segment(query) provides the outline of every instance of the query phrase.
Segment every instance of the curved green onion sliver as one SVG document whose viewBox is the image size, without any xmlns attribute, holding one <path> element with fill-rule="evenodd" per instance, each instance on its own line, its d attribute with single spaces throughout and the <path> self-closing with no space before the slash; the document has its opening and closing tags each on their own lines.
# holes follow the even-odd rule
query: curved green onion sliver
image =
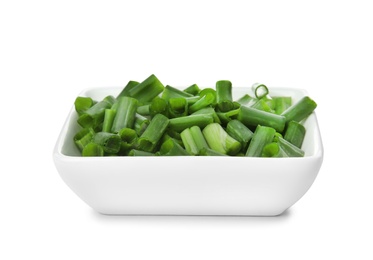
<svg viewBox="0 0 373 260">
<path fill-rule="evenodd" d="M 264 97 L 269 94 L 269 91 L 266 85 L 257 83 L 255 83 L 252 87 L 255 94 L 256 98 L 260 99 Z"/>
</svg>

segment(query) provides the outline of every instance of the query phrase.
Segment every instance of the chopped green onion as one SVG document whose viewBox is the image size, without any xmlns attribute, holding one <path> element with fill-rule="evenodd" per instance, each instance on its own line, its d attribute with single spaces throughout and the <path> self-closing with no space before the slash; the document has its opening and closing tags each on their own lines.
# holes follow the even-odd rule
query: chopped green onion
<svg viewBox="0 0 373 260">
<path fill-rule="evenodd" d="M 119 135 L 111 133 L 103 132 L 98 132 L 93 136 L 93 140 L 92 141 L 97 144 L 102 146 L 104 152 L 114 154 L 119 152 L 121 145 L 121 139 Z"/>
<path fill-rule="evenodd" d="M 181 156 L 190 155 L 179 143 L 172 138 L 170 138 L 161 145 L 159 152 L 160 155 L 167 156 Z"/>
<path fill-rule="evenodd" d="M 247 126 L 250 127 L 255 127 L 258 125 L 266 126 L 274 128 L 276 131 L 281 132 L 284 130 L 285 126 L 285 117 L 281 115 L 278 115 L 253 108 L 244 106 L 241 106 L 239 112 L 237 116 L 237 119 Z"/>
<path fill-rule="evenodd" d="M 158 97 L 155 97 L 151 102 L 149 108 L 150 114 L 151 116 L 155 116 L 157 114 L 162 114 L 166 116 L 168 116 L 168 104 L 166 100 L 162 98 Z"/>
<path fill-rule="evenodd" d="M 138 136 L 141 136 L 142 134 L 148 126 L 150 122 L 151 121 L 147 118 L 137 113 L 136 113 L 135 117 L 134 128 Z"/>
<path fill-rule="evenodd" d="M 286 131 L 284 135 L 284 139 L 288 141 L 299 148 L 301 148 L 305 135 L 306 131 L 305 127 L 301 124 L 295 121 L 290 121 L 288 124 Z"/>
<path fill-rule="evenodd" d="M 202 148 L 199 153 L 198 155 L 203 156 L 227 156 L 226 154 L 218 152 L 210 148 Z"/>
<path fill-rule="evenodd" d="M 175 131 L 180 132 L 187 128 L 189 128 L 193 126 L 198 126 L 201 128 L 203 128 L 214 121 L 213 116 L 209 114 L 195 114 L 197 115 L 192 115 L 175 118 L 170 119 L 169 122 L 169 128 Z"/>
<path fill-rule="evenodd" d="M 84 128 L 74 135 L 74 142 L 79 149 L 81 152 L 87 144 L 90 143 L 95 133 L 93 129 L 91 128 Z"/>
<path fill-rule="evenodd" d="M 129 81 L 127 84 L 117 96 L 117 100 L 120 97 L 126 96 L 130 96 L 129 92 L 130 92 L 131 88 L 132 89 L 139 84 L 140 84 L 139 82 L 135 81 Z"/>
<path fill-rule="evenodd" d="M 214 123 L 212 123 L 208 125 L 202 131 L 205 138 L 209 147 L 214 150 L 220 153 L 231 155 L 235 155 L 236 154 L 240 151 L 241 147 L 241 143 L 229 135 L 227 133 L 222 127 L 220 124 Z"/>
<path fill-rule="evenodd" d="M 199 100 L 189 107 L 189 112 L 192 113 L 193 113 L 201 109 L 209 106 L 212 105 L 215 99 L 215 96 L 211 93 L 206 93 L 206 95 L 202 96 Z"/>
<path fill-rule="evenodd" d="M 76 98 L 74 104 L 76 112 L 80 115 L 81 114 L 87 110 L 91 107 L 93 106 L 94 102 L 91 97 L 80 97 L 80 96 Z"/>
<path fill-rule="evenodd" d="M 111 130 L 115 116 L 116 112 L 114 109 L 105 109 L 104 119 L 103 124 L 102 131 L 105 132 L 111 132 Z"/>
<path fill-rule="evenodd" d="M 84 157 L 93 156 L 104 156 L 104 150 L 101 145 L 94 143 L 88 143 L 84 148 L 82 152 L 82 156 Z"/>
<path fill-rule="evenodd" d="M 139 103 L 144 103 L 149 102 L 154 98 L 160 94 L 164 90 L 164 86 L 154 74 L 153 74 L 149 76 L 149 77 L 139 84 L 130 89 L 128 94 L 132 97 L 138 100 Z"/>
<path fill-rule="evenodd" d="M 230 81 L 226 80 L 221 80 L 216 82 L 216 91 L 217 103 L 218 107 L 221 112 L 226 112 L 233 109 L 234 107 L 232 100 L 232 84 Z"/>
<path fill-rule="evenodd" d="M 303 157 L 305 153 L 304 152 L 304 151 L 299 148 L 286 140 L 283 138 L 276 136 L 274 139 L 279 145 L 282 150 L 290 157 Z"/>
<path fill-rule="evenodd" d="M 256 104 L 257 99 L 252 97 L 248 94 L 246 94 L 240 98 L 235 102 L 237 102 L 242 105 L 250 106 L 254 104 L 255 102 Z"/>
<path fill-rule="evenodd" d="M 130 97 L 124 96 L 118 98 L 118 105 L 115 117 L 113 122 L 111 131 L 114 133 L 118 133 L 122 128 L 132 128 L 134 124 L 136 112 L 137 110 L 138 101 L 135 99 Z"/>
<path fill-rule="evenodd" d="M 258 125 L 253 135 L 246 153 L 245 156 L 254 157 L 261 157 L 262 155 L 263 149 L 265 146 L 273 141 L 276 132 L 275 128 Z"/>
<path fill-rule="evenodd" d="M 199 95 L 197 94 L 201 91 L 197 84 L 194 84 L 185 89 L 183 91 L 190 94 L 194 96 L 197 95 Z"/>
<path fill-rule="evenodd" d="M 275 108 L 274 109 L 276 114 L 280 114 L 282 113 L 292 105 L 292 98 L 290 97 L 273 97 L 274 104 Z"/>
<path fill-rule="evenodd" d="M 185 129 L 180 135 L 185 148 L 188 153 L 195 155 L 197 155 L 202 148 L 208 148 L 208 145 L 202 133 L 201 129 L 197 126 L 193 126 L 193 127 Z"/>
<path fill-rule="evenodd" d="M 230 121 L 227 125 L 226 130 L 228 134 L 241 143 L 242 149 L 242 150 L 246 151 L 248 146 L 248 144 L 251 139 L 253 135 L 253 132 L 242 123 L 238 120 L 235 119 Z"/>
<path fill-rule="evenodd" d="M 138 140 L 138 149 L 141 150 L 148 152 L 154 152 L 156 146 L 169 125 L 170 120 L 165 116 L 161 114 L 158 114 L 154 116 L 149 125 L 144 132 L 140 137 Z"/>
<path fill-rule="evenodd" d="M 80 115 L 78 119 L 78 123 L 84 128 L 91 127 L 95 127 L 102 123 L 104 118 L 105 110 L 111 108 L 111 107 L 115 101 L 115 98 L 111 96 L 107 96 L 105 99 L 97 103 L 85 111 Z"/>
<path fill-rule="evenodd" d="M 286 123 L 287 123 L 293 120 L 299 122 L 309 116 L 314 110 L 317 106 L 316 102 L 309 97 L 305 96 L 296 103 L 280 114 L 286 118 Z"/>
<path fill-rule="evenodd" d="M 155 154 L 153 153 L 143 151 L 134 149 L 133 149 L 129 151 L 128 156 L 155 156 Z"/>
<path fill-rule="evenodd" d="M 178 98 L 170 98 L 169 101 L 169 107 L 168 105 L 169 111 L 168 110 L 170 117 L 174 118 L 177 117 L 186 116 L 188 113 L 188 103 L 186 99 L 182 97 Z"/>
<path fill-rule="evenodd" d="M 289 156 L 285 153 L 277 142 L 272 142 L 264 146 L 262 153 L 262 157 L 287 157 Z"/>
<path fill-rule="evenodd" d="M 182 97 L 186 98 L 189 97 L 193 97 L 193 95 L 178 89 L 167 85 L 163 91 L 162 94 L 162 98 L 166 100 L 168 100 L 172 98 L 177 98 Z"/>
<path fill-rule="evenodd" d="M 256 83 L 252 85 L 252 88 L 255 94 L 256 98 L 260 99 L 268 95 L 269 93 L 269 91 L 267 87 L 264 84 Z"/>
</svg>

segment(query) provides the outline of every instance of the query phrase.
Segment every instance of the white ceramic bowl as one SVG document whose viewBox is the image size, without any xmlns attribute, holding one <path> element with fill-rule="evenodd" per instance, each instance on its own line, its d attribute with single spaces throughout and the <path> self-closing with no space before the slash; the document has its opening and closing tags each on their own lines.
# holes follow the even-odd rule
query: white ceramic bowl
<svg viewBox="0 0 373 260">
<path fill-rule="evenodd" d="M 323 148 L 317 120 L 315 113 L 311 114 L 304 122 L 307 131 L 302 148 L 305 152 L 305 157 L 299 158 L 210 157 L 205 156 L 163 157 L 81 157 L 73 141 L 73 137 L 79 128 L 76 122 L 77 118 L 76 113 L 72 107 L 55 146 L 53 156 L 56 167 L 60 175 L 67 185 L 84 201 L 96 211 L 105 214 L 137 214 L 176 215 L 237 215 L 270 216 L 279 215 L 299 200 L 309 189 L 317 176 L 323 160 Z M 83 96 L 89 96 L 99 101 L 107 95 L 117 95 L 122 88 L 116 87 L 86 89 L 78 95 Z M 270 96 L 291 96 L 295 102 L 308 93 L 304 90 L 284 88 L 270 88 Z M 233 98 L 238 98 L 251 91 L 247 88 L 233 88 Z"/>
</svg>

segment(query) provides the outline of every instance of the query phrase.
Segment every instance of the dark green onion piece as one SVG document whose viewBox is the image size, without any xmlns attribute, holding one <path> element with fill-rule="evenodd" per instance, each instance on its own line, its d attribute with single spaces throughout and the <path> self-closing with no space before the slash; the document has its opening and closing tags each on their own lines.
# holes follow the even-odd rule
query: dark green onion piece
<svg viewBox="0 0 373 260">
<path fill-rule="evenodd" d="M 202 148 L 199 153 L 198 155 L 203 156 L 227 156 L 227 155 L 216 151 L 211 149 L 212 148 Z"/>
<path fill-rule="evenodd" d="M 151 121 L 147 118 L 137 113 L 136 113 L 135 117 L 134 128 L 138 136 L 141 136 L 144 131 L 145 131 L 148 126 L 150 122 Z"/>
<path fill-rule="evenodd" d="M 166 100 L 168 100 L 172 98 L 177 98 L 182 97 L 186 98 L 188 97 L 192 97 L 193 95 L 188 93 L 181 90 L 168 85 L 164 88 L 164 89 L 162 93 L 162 98 Z"/>
<path fill-rule="evenodd" d="M 129 91 L 129 95 L 134 98 L 138 100 L 140 103 L 144 103 L 149 102 L 154 98 L 160 94 L 164 90 L 164 86 L 154 74 L 153 74 L 149 76 L 149 77 L 139 84 L 135 86 L 130 90 Z"/>
<path fill-rule="evenodd" d="M 281 115 L 278 115 L 253 108 L 244 106 L 241 106 L 238 113 L 237 118 L 240 121 L 248 127 L 252 127 L 254 128 L 258 125 L 266 126 L 274 128 L 276 131 L 281 132 L 284 130 L 285 126 L 285 117 Z"/>
<path fill-rule="evenodd" d="M 140 137 L 138 140 L 138 149 L 141 150 L 148 152 L 153 152 L 162 136 L 165 132 L 169 124 L 170 120 L 165 116 L 161 114 L 158 114 L 154 116 L 149 125 L 144 132 Z"/>
<path fill-rule="evenodd" d="M 190 113 L 193 113 L 201 109 L 209 106 L 212 105 L 215 99 L 215 96 L 211 93 L 206 93 L 206 95 L 202 96 L 199 100 L 189 107 L 189 109 L 188 109 Z"/>
<path fill-rule="evenodd" d="M 265 146 L 273 141 L 276 132 L 275 128 L 258 125 L 253 135 L 246 153 L 245 156 L 254 157 L 261 157 L 262 155 L 263 149 Z"/>
<path fill-rule="evenodd" d="M 92 127 L 96 127 L 102 123 L 104 118 L 105 110 L 111 108 L 115 101 L 115 98 L 111 96 L 107 96 L 101 101 L 97 103 L 91 107 L 79 116 L 78 120 L 77 120 L 79 124 L 80 125 L 84 128 Z"/>
<path fill-rule="evenodd" d="M 80 115 L 81 114 L 87 110 L 91 107 L 93 106 L 94 101 L 89 97 L 80 97 L 80 96 L 76 98 L 74 104 L 76 112 Z"/>
<path fill-rule="evenodd" d="M 226 112 L 233 109 L 234 105 L 232 101 L 232 84 L 230 81 L 226 80 L 221 80 L 216 82 L 216 100 L 218 108 L 221 112 Z"/>
<path fill-rule="evenodd" d="M 262 157 L 288 157 L 288 156 L 281 148 L 277 142 L 272 142 L 264 146 L 262 153 Z"/>
<path fill-rule="evenodd" d="M 195 114 L 197 115 L 192 115 L 170 119 L 169 122 L 169 128 L 175 131 L 180 132 L 187 128 L 189 128 L 193 126 L 198 126 L 201 128 L 203 128 L 214 121 L 213 116 L 209 114 Z"/>
<path fill-rule="evenodd" d="M 111 132 L 111 130 L 115 116 L 116 112 L 114 109 L 105 109 L 104 119 L 102 129 L 103 132 Z"/>
<path fill-rule="evenodd" d="M 197 95 L 199 95 L 197 94 L 201 91 L 197 84 L 194 84 L 185 89 L 183 91 L 190 94 L 194 96 Z"/>
<path fill-rule="evenodd" d="M 183 156 L 190 155 L 177 141 L 172 138 L 170 138 L 161 145 L 159 152 L 160 155 L 167 156 Z"/>
<path fill-rule="evenodd" d="M 101 145 L 94 143 L 88 143 L 84 148 L 82 152 L 82 156 L 86 157 L 91 156 L 104 156 L 104 150 Z"/>
<path fill-rule="evenodd" d="M 252 88 L 255 94 L 256 98 L 260 99 L 268 95 L 269 94 L 269 90 L 268 89 L 264 84 L 256 83 L 254 84 L 253 84 Z"/>
<path fill-rule="evenodd" d="M 87 144 L 90 143 L 95 133 L 93 129 L 91 128 L 84 128 L 74 135 L 74 142 L 79 149 L 81 152 Z"/>
<path fill-rule="evenodd" d="M 274 103 L 274 109 L 276 114 L 280 114 L 282 113 L 292 105 L 292 98 L 290 97 L 280 96 L 282 97 L 274 97 L 272 98 Z"/>
<path fill-rule="evenodd" d="M 210 148 L 220 153 L 231 155 L 235 155 L 236 154 L 240 151 L 241 147 L 241 143 L 229 135 L 227 133 L 222 127 L 220 124 L 216 123 L 212 123 L 208 125 L 202 131 L 207 143 Z"/>
<path fill-rule="evenodd" d="M 305 135 L 306 131 L 305 127 L 301 124 L 295 121 L 290 121 L 288 124 L 287 128 L 284 135 L 284 139 L 288 141 L 299 148 L 301 148 Z"/>
<path fill-rule="evenodd" d="M 151 102 L 149 108 L 150 114 L 151 116 L 155 116 L 157 114 L 162 114 L 166 116 L 168 116 L 168 104 L 166 100 L 162 98 L 158 97 L 155 97 Z"/>
<path fill-rule="evenodd" d="M 124 96 L 119 98 L 118 99 L 118 105 L 115 117 L 112 126 L 111 132 L 116 133 L 117 133 L 123 128 L 133 128 L 138 103 L 136 99 L 130 97 Z"/>
<path fill-rule="evenodd" d="M 189 106 L 197 102 L 200 98 L 200 96 L 193 96 L 191 97 L 187 97 L 185 98 Z"/>
<path fill-rule="evenodd" d="M 276 136 L 274 139 L 279 145 L 282 150 L 290 157 L 304 157 L 304 151 L 299 148 L 286 140 L 283 138 Z"/>
<path fill-rule="evenodd" d="M 129 151 L 128 156 L 155 156 L 155 154 L 153 153 L 143 151 L 134 149 L 133 149 Z"/>
<path fill-rule="evenodd" d="M 242 123 L 238 120 L 235 119 L 230 121 L 227 125 L 226 130 L 228 134 L 241 143 L 242 149 L 242 150 L 246 151 L 248 146 L 248 144 L 251 139 L 253 135 L 253 132 Z"/>
<path fill-rule="evenodd" d="M 171 98 L 169 99 L 169 103 L 168 105 L 169 111 L 168 111 L 171 118 L 186 116 L 188 113 L 188 103 L 186 99 L 182 97 L 178 97 L 180 98 Z"/>
<path fill-rule="evenodd" d="M 284 111 L 281 115 L 285 117 L 286 119 L 286 123 L 287 123 L 293 120 L 297 122 L 299 122 L 307 117 L 314 111 L 317 106 L 316 102 L 309 97 L 305 96 L 293 105 Z"/>
<path fill-rule="evenodd" d="M 132 89 L 140 83 L 136 81 L 129 81 L 127 84 L 118 95 L 117 98 L 124 96 L 130 96 L 129 92 L 130 92 L 131 88 Z"/>
<path fill-rule="evenodd" d="M 112 154 L 118 153 L 121 147 L 121 139 L 119 135 L 111 133 L 103 132 L 97 132 L 93 137 L 92 141 L 97 144 L 102 146 L 102 147 L 104 150 L 104 152 Z"/>
<path fill-rule="evenodd" d="M 136 142 L 138 137 L 136 132 L 134 129 L 128 128 L 124 128 L 120 130 L 118 134 L 120 137 L 122 141 L 121 146 L 119 153 L 121 155 L 128 155 L 129 151 L 135 148 L 136 148 Z"/>
</svg>

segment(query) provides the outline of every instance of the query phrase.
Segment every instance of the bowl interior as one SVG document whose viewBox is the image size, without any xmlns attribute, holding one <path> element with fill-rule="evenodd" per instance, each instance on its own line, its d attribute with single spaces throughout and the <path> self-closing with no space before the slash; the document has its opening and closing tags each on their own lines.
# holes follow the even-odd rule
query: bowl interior
<svg viewBox="0 0 373 260">
<path fill-rule="evenodd" d="M 73 137 L 81 127 L 77 123 L 77 114 L 73 106 L 67 118 L 56 145 L 56 152 L 64 156 L 81 157 L 80 152 L 75 145 L 73 141 Z M 306 129 L 306 133 L 302 147 L 305 153 L 305 157 L 321 155 L 322 151 L 322 144 L 316 116 L 315 112 L 302 122 Z M 88 96 L 95 100 L 100 100 L 109 95 L 115 96 L 123 89 L 120 87 L 103 87 L 99 88 L 92 88 L 84 90 L 78 96 Z M 291 96 L 293 104 L 308 93 L 304 90 L 300 89 L 282 88 L 270 88 L 270 96 Z M 234 100 L 239 98 L 246 94 L 252 95 L 251 88 L 238 87 L 233 89 L 232 93 Z"/>
</svg>

